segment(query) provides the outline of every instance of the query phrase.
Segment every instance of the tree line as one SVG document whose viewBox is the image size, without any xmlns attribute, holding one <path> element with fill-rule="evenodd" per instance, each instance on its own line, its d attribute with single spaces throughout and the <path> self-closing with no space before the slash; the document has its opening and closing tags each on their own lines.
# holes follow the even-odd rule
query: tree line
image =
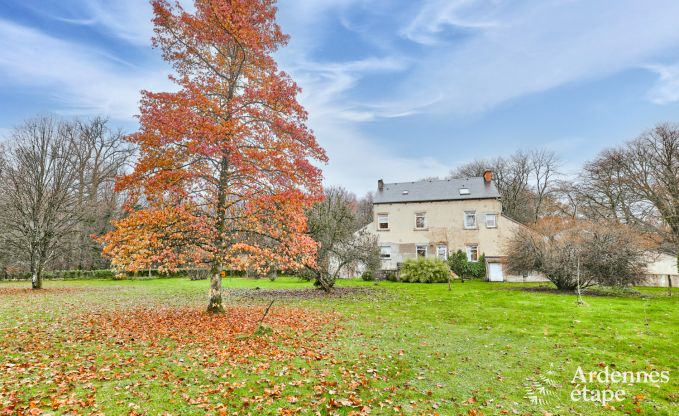
<svg viewBox="0 0 679 416">
<path fill-rule="evenodd" d="M 519 151 L 507 157 L 473 161 L 451 171 L 451 177 L 479 176 L 487 168 L 494 170 L 494 180 L 502 199 L 504 214 L 530 226 L 530 231 L 518 232 L 510 245 L 508 254 L 510 269 L 517 274 L 527 270 L 544 272 L 559 288 L 569 289 L 596 284 L 610 284 L 617 285 L 635 283 L 644 272 L 644 262 L 655 252 L 677 253 L 679 246 L 679 124 L 662 123 L 619 146 L 606 149 L 584 164 L 577 174 L 568 176 L 561 172 L 561 160 L 555 152 L 543 150 Z"/>
<path fill-rule="evenodd" d="M 14 270 L 31 271 L 34 286 L 40 287 L 43 270 L 88 270 L 110 267 L 110 257 L 102 256 L 102 243 L 94 237 L 110 233 L 116 220 L 131 221 L 124 214 L 123 205 L 127 195 L 116 191 L 115 181 L 133 165 L 136 148 L 120 130 L 113 129 L 104 117 L 88 120 L 66 120 L 44 116 L 28 120 L 13 130 L 2 145 L 0 156 L 0 228 L 0 266 L 5 274 Z M 555 152 L 543 150 L 518 151 L 509 156 L 471 161 L 451 171 L 450 178 L 480 176 L 485 169 L 493 169 L 493 179 L 501 195 L 504 215 L 530 225 L 542 235 L 559 235 L 563 245 L 568 235 L 590 246 L 594 243 L 583 238 L 589 230 L 616 230 L 606 237 L 617 244 L 607 246 L 611 251 L 617 247 L 629 259 L 627 276 L 640 271 L 639 258 L 649 247 L 676 253 L 679 237 L 679 125 L 664 123 L 619 146 L 603 150 L 576 174 L 568 177 L 561 172 L 562 162 Z M 318 245 L 315 267 L 307 270 L 322 288 L 330 288 L 342 270 L 360 261 L 378 267 L 374 241 L 368 235 L 356 235 L 373 218 L 371 194 L 359 198 L 340 186 L 324 189 L 324 199 L 306 210 L 309 234 Z M 157 239 L 158 248 L 147 247 L 125 257 L 129 263 L 141 257 L 146 261 L 131 267 L 145 268 L 156 267 L 164 263 L 155 257 L 171 243 L 176 245 L 175 252 L 192 252 L 191 245 L 170 237 Z M 528 268 L 526 253 L 540 251 L 539 241 L 526 234 L 519 234 L 514 252 L 515 268 Z M 186 229 L 167 227 L 173 220 L 171 216 L 158 219 L 157 228 L 176 237 L 178 230 L 186 239 L 197 237 L 190 226 Z M 574 249 L 561 247 L 550 252 L 552 257 L 572 253 Z M 582 255 L 567 262 L 573 272 Z M 573 274 L 564 285 L 572 287 L 575 278 Z M 141 218 L 147 228 L 152 218 Z M 542 256 L 547 256 L 547 249 L 542 247 Z M 185 221 L 173 222 L 187 226 Z M 602 228 L 596 224 L 609 224 Z"/>
<path fill-rule="evenodd" d="M 679 124 L 661 123 L 637 137 L 618 146 L 603 150 L 587 163 L 574 175 L 564 175 L 562 171 L 562 161 L 556 153 L 542 149 L 530 151 L 518 151 L 510 156 L 476 160 L 463 165 L 451 172 L 450 177 L 456 178 L 482 175 L 483 169 L 490 168 L 494 173 L 494 181 L 501 195 L 504 214 L 523 223 L 530 224 L 547 217 L 562 217 L 574 219 L 607 220 L 631 226 L 640 232 L 652 236 L 662 248 L 675 253 L 679 242 Z"/>
<path fill-rule="evenodd" d="M 33 287 L 41 288 L 43 271 L 48 267 L 52 269 L 94 269 L 108 267 L 108 260 L 101 257 L 101 247 L 92 236 L 103 234 L 111 229 L 110 221 L 121 213 L 121 197 L 114 189 L 114 181 L 132 161 L 134 149 L 124 142 L 122 132 L 111 128 L 105 118 L 98 117 L 90 120 L 62 120 L 48 115 L 28 120 L 12 131 L 3 146 L 0 159 L 0 272 L 5 274 L 18 270 L 31 272 Z"/>
</svg>

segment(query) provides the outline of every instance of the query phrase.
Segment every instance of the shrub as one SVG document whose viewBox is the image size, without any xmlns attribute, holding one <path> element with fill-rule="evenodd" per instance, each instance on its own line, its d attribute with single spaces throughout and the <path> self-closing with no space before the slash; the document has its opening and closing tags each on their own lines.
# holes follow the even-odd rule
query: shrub
<svg viewBox="0 0 679 416">
<path fill-rule="evenodd" d="M 481 255 L 477 262 L 468 262 L 469 277 L 474 278 L 481 279 L 486 277 L 486 267 L 485 256 Z"/>
<path fill-rule="evenodd" d="M 561 290 L 574 290 L 595 285 L 624 287 L 637 282 L 645 271 L 644 251 L 646 243 L 638 233 L 627 226 L 605 221 L 595 222 L 580 220 L 544 219 L 533 225 L 533 229 L 522 229 L 509 241 L 508 260 L 509 271 L 516 274 L 528 271 L 537 271 L 542 273 Z"/>
<path fill-rule="evenodd" d="M 470 279 L 471 278 L 486 278 L 486 271 L 485 256 L 482 254 L 476 262 L 471 262 L 467 260 L 467 256 L 462 250 L 458 250 L 457 252 L 450 255 L 448 259 L 448 264 L 450 268 L 454 273 L 462 278 Z"/>
<path fill-rule="evenodd" d="M 450 270 L 448 264 L 444 261 L 436 259 L 419 258 L 417 259 L 410 259 L 405 261 L 402 266 L 400 274 L 401 280 L 405 282 L 436 283 L 448 282 Z"/>
<path fill-rule="evenodd" d="M 370 270 L 366 270 L 361 276 L 362 280 L 367 281 L 374 281 L 375 279 L 375 278 L 372 271 Z"/>
<path fill-rule="evenodd" d="M 398 275 L 397 271 L 391 270 L 378 270 L 373 273 L 374 280 L 398 281 Z"/>
<path fill-rule="evenodd" d="M 210 270 L 206 269 L 190 269 L 186 271 L 188 275 L 190 280 L 207 280 L 210 276 Z"/>
<path fill-rule="evenodd" d="M 468 263 L 467 261 L 466 254 L 459 249 L 456 253 L 451 253 L 448 259 L 448 263 L 450 270 L 454 272 L 456 275 L 465 278 L 468 274 L 467 267 Z"/>
</svg>

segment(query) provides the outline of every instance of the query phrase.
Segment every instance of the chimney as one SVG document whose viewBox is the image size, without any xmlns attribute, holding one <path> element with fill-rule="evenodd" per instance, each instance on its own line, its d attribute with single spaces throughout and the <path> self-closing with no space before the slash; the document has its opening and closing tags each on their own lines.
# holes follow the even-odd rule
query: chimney
<svg viewBox="0 0 679 416">
<path fill-rule="evenodd" d="M 383 191 L 384 189 L 384 183 L 383 179 L 379 179 L 378 182 L 378 189 L 379 191 Z"/>
<path fill-rule="evenodd" d="M 485 183 L 488 184 L 492 181 L 493 177 L 493 173 L 492 170 L 488 169 L 485 169 L 483 173 L 483 178 Z"/>
</svg>

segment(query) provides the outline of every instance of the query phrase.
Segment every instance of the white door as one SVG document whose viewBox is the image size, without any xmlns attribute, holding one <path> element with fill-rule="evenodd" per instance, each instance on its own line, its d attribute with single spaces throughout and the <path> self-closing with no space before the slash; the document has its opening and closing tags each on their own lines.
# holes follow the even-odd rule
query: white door
<svg viewBox="0 0 679 416">
<path fill-rule="evenodd" d="M 491 281 L 500 282 L 504 280 L 503 275 L 503 271 L 502 264 L 500 263 L 489 263 L 489 281 Z"/>
</svg>

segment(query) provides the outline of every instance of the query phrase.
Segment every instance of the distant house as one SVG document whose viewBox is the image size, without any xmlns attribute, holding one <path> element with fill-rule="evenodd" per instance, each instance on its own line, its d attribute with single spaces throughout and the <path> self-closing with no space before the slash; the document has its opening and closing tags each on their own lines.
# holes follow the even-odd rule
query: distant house
<svg viewBox="0 0 679 416">
<path fill-rule="evenodd" d="M 679 273 L 677 269 L 677 257 L 664 252 L 646 252 L 646 260 L 647 264 L 643 282 L 640 285 L 666 287 L 671 283 L 673 287 L 679 287 Z"/>
<path fill-rule="evenodd" d="M 382 270 L 397 270 L 405 260 L 419 257 L 447 259 L 449 254 L 462 250 L 470 261 L 480 261 L 482 254 L 486 261 L 487 281 L 525 282 L 548 281 L 543 275 L 532 273 L 521 275 L 511 275 L 505 266 L 507 243 L 524 225 L 502 214 L 500 195 L 494 184 L 492 171 L 486 170 L 482 176 L 461 179 L 427 180 L 412 182 L 389 183 L 379 180 L 377 190 L 373 198 L 374 220 L 364 228 L 378 237 Z M 669 275 L 674 287 L 679 286 L 679 276 L 676 257 L 665 253 L 648 252 L 645 279 L 642 284 L 650 286 L 667 286 Z M 347 272 L 345 278 L 361 273 L 362 267 L 356 266 Z"/>
<path fill-rule="evenodd" d="M 483 176 L 463 179 L 425 180 L 415 182 L 389 183 L 378 180 L 378 189 L 374 196 L 374 220 L 366 229 L 377 235 L 380 248 L 382 270 L 396 270 L 404 260 L 420 257 L 431 257 L 446 259 L 450 253 L 462 250 L 470 262 L 479 261 L 483 254 L 487 263 L 487 278 L 491 281 L 511 281 L 544 280 L 533 276 L 513 276 L 508 274 L 504 266 L 506 243 L 523 225 L 503 215 L 500 195 L 493 182 L 492 171 L 487 170 Z"/>
</svg>

